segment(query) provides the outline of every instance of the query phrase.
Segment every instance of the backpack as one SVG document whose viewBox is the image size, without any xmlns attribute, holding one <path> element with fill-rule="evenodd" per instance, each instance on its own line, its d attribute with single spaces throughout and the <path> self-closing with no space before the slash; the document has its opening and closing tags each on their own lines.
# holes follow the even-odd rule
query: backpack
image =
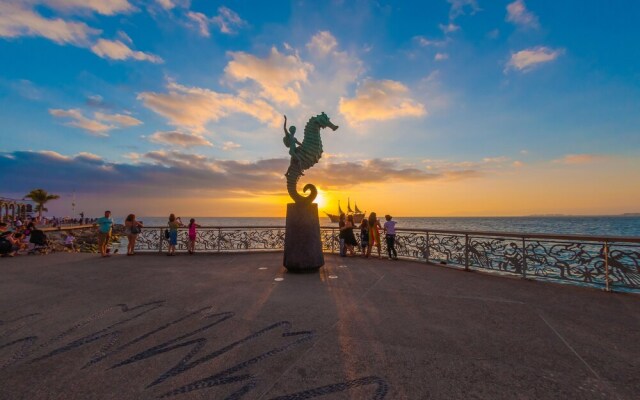
<svg viewBox="0 0 640 400">
<path fill-rule="evenodd" d="M 12 251 L 12 247 L 13 247 L 10 241 L 5 237 L 0 237 L 0 254 L 8 254 Z"/>
</svg>

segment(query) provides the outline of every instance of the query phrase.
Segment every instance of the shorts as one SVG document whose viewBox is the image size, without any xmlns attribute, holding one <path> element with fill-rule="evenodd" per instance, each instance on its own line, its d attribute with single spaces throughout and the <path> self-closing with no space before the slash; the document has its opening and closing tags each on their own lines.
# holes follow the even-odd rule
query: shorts
<svg viewBox="0 0 640 400">
<path fill-rule="evenodd" d="M 177 240 L 178 232 L 176 231 L 170 231 L 169 240 L 169 244 L 174 246 L 177 245 Z"/>
<path fill-rule="evenodd" d="M 98 235 L 98 245 L 101 246 L 108 243 L 108 242 L 110 238 L 110 232 L 105 233 L 103 232 L 99 232 Z"/>
</svg>

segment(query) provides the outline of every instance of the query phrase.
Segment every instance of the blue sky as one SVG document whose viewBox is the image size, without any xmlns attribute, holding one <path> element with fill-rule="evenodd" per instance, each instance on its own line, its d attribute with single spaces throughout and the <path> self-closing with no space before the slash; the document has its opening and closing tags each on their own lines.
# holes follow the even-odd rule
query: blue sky
<svg viewBox="0 0 640 400">
<path fill-rule="evenodd" d="M 588 199 L 582 187 L 595 179 L 594 170 L 607 172 L 603 179 L 635 179 L 640 145 L 640 57 L 640 2 L 449 0 L 390 2 L 354 1 L 258 1 L 116 0 L 0 0 L 0 166 L 6 172 L 0 182 L 2 194 L 17 196 L 37 186 L 63 195 L 76 191 L 90 209 L 108 207 L 109 203 L 125 208 L 122 192 L 145 200 L 150 213 L 163 213 L 168 204 L 187 203 L 195 196 L 208 199 L 221 214 L 237 212 L 238 198 L 252 196 L 245 212 L 253 215 L 278 214 L 275 198 L 283 198 L 287 150 L 282 144 L 282 114 L 301 129 L 310 117 L 324 110 L 341 129 L 323 134 L 325 156 L 310 177 L 334 200 L 358 193 L 380 208 L 387 207 L 405 215 L 508 215 L 524 213 L 623 213 L 640 200 L 638 189 L 630 188 L 607 198 Z M 486 191 L 478 206 L 433 200 L 433 189 L 456 197 L 463 190 Z M 546 180 L 555 188 L 575 187 L 561 205 L 534 197 L 543 190 L 532 183 Z M 389 204 L 395 193 L 415 194 L 420 203 Z M 497 196 L 527 199 L 527 206 L 511 207 L 497 200 Z M 531 181 L 529 188 L 510 192 L 511 182 Z M 201 215 L 215 215 L 204 202 L 194 206 Z"/>
</svg>

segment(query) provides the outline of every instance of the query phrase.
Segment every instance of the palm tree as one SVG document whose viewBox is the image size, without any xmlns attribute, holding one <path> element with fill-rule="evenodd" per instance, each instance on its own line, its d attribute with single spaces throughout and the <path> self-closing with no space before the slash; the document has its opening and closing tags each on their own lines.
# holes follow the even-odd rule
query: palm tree
<svg viewBox="0 0 640 400">
<path fill-rule="evenodd" d="M 39 212 L 39 220 L 41 220 L 43 211 L 48 211 L 44 206 L 44 204 L 51 200 L 55 200 L 61 197 L 59 195 L 51 194 L 47 193 L 44 189 L 34 189 L 24 197 L 30 199 L 37 203 L 35 210 Z"/>
</svg>

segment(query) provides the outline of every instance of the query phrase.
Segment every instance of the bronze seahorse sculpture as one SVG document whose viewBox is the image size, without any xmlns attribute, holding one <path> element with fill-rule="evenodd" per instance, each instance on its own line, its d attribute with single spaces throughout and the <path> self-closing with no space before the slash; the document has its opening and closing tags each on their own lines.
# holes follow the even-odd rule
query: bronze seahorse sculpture
<svg viewBox="0 0 640 400">
<path fill-rule="evenodd" d="M 317 195 L 317 188 L 312 184 L 304 185 L 303 192 L 311 191 L 308 196 L 303 196 L 297 192 L 297 184 L 304 171 L 310 168 L 318 162 L 321 157 L 323 151 L 320 133 L 320 129 L 328 127 L 334 131 L 338 129 L 338 126 L 333 124 L 328 116 L 323 112 L 321 114 L 310 118 L 305 127 L 303 140 L 300 144 L 294 137 L 295 131 L 295 127 L 292 126 L 288 132 L 286 125 L 287 120 L 285 115 L 284 130 L 285 134 L 284 141 L 286 146 L 290 148 L 291 159 L 289 167 L 285 175 L 287 178 L 287 189 L 289 194 L 296 203 L 304 203 L 309 204 L 313 202 Z"/>
</svg>

